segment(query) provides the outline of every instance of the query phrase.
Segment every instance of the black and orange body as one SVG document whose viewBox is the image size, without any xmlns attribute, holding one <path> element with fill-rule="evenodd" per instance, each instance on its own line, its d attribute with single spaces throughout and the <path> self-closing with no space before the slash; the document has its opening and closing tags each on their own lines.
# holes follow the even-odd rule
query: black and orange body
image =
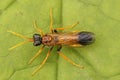
<svg viewBox="0 0 120 80">
<path fill-rule="evenodd" d="M 46 46 L 53 46 L 66 45 L 70 46 L 75 45 L 79 46 L 80 45 L 88 45 L 92 43 L 93 41 L 94 43 L 94 34 L 90 32 L 83 31 L 81 32 L 75 32 L 61 33 L 52 33 L 44 35 L 42 37 L 38 34 L 33 34 L 36 36 L 33 37 L 34 41 L 34 46 L 38 46 L 42 44 Z"/>
<path fill-rule="evenodd" d="M 7 31 L 11 33 L 12 33 L 12 34 L 24 39 L 24 41 L 19 43 L 14 46 L 8 49 L 11 50 L 15 48 L 24 44 L 27 44 L 28 42 L 32 42 L 34 46 L 39 46 L 43 45 L 42 46 L 36 54 L 36 55 L 31 58 L 28 63 L 29 64 L 31 64 L 41 53 L 45 46 L 49 46 L 50 48 L 45 58 L 42 62 L 41 65 L 37 66 L 39 67 L 31 74 L 33 75 L 37 73 L 45 63 L 48 58 L 49 57 L 52 50 L 54 46 L 58 46 L 57 53 L 64 59 L 73 65 L 80 68 L 84 68 L 85 67 L 78 65 L 80 64 L 77 64 L 67 57 L 61 52 L 62 46 L 74 46 L 72 47 L 84 46 L 88 45 L 94 42 L 95 38 L 94 40 L 94 34 L 91 32 L 86 31 L 74 32 L 59 32 L 59 30 L 62 30 L 71 28 L 77 25 L 78 23 L 77 21 L 76 23 L 66 27 L 59 28 L 55 28 L 54 30 L 53 25 L 52 8 L 50 11 L 50 29 L 51 33 L 44 34 L 41 29 L 38 28 L 36 22 L 34 22 L 34 27 L 38 33 L 37 34 L 33 34 L 33 37 L 31 38 L 29 38 L 25 36 L 18 33 L 11 31 Z"/>
</svg>

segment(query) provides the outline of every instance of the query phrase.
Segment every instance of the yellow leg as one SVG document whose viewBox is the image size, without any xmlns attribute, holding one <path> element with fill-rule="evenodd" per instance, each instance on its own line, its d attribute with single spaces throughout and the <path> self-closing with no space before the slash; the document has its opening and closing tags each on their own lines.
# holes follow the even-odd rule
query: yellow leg
<svg viewBox="0 0 120 80">
<path fill-rule="evenodd" d="M 50 10 L 50 30 L 52 34 L 53 32 L 53 18 L 52 11 L 52 7 Z"/>
<path fill-rule="evenodd" d="M 77 44 L 74 44 L 69 46 L 73 47 L 81 47 L 83 45 Z"/>
<path fill-rule="evenodd" d="M 35 19 L 34 21 L 34 28 L 37 29 L 35 30 L 39 32 L 42 37 L 44 35 L 41 29 L 39 29 L 37 25 Z"/>
<path fill-rule="evenodd" d="M 50 55 L 51 51 L 52 51 L 53 47 L 51 47 L 46 56 L 44 60 L 43 60 L 41 65 L 39 65 L 39 66 L 32 74 L 32 76 L 36 74 L 41 68 L 42 66 L 43 68 L 43 66 L 46 62 L 46 61 Z"/>
<path fill-rule="evenodd" d="M 68 26 L 61 28 L 55 28 L 54 30 L 53 25 L 53 18 L 52 7 L 50 10 L 50 30 L 52 34 L 54 31 L 55 30 L 62 30 L 69 29 L 74 27 L 78 24 L 80 23 L 78 22 L 77 22 L 69 26 Z"/>
<path fill-rule="evenodd" d="M 31 38 L 29 38 L 25 36 L 15 32 L 8 30 L 9 31 L 6 31 L 10 33 L 23 39 L 25 39 L 25 41 L 17 44 L 14 46 L 8 49 L 11 50 L 15 48 L 25 44 L 29 42 L 33 42 L 33 39 Z"/>
<path fill-rule="evenodd" d="M 73 24 L 65 27 L 59 28 L 55 28 L 55 30 L 61 30 L 70 29 L 74 27 L 78 24 L 80 23 L 78 22 L 77 22 Z"/>
<path fill-rule="evenodd" d="M 58 50 L 58 54 L 64 59 L 73 65 L 79 68 L 83 68 L 82 69 L 85 67 L 79 65 L 79 64 L 74 63 L 74 62 L 67 57 L 59 51 Z"/>
<path fill-rule="evenodd" d="M 31 64 L 41 53 L 45 46 L 43 45 L 39 50 L 34 57 L 29 60 L 28 64 Z"/>
</svg>

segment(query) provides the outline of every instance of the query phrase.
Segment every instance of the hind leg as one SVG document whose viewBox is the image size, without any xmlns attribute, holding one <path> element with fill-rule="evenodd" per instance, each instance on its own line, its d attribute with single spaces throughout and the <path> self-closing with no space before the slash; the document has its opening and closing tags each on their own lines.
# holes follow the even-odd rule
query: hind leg
<svg viewBox="0 0 120 80">
<path fill-rule="evenodd" d="M 58 54 L 65 60 L 75 66 L 79 68 L 83 68 L 82 69 L 85 67 L 78 65 L 80 64 L 77 64 L 70 59 L 66 56 L 60 51 L 62 47 L 63 46 L 60 46 L 57 51 Z"/>
<path fill-rule="evenodd" d="M 71 25 L 59 28 L 55 28 L 54 30 L 65 30 L 70 29 L 74 27 L 78 24 L 80 23 L 78 22 L 75 23 Z"/>
</svg>

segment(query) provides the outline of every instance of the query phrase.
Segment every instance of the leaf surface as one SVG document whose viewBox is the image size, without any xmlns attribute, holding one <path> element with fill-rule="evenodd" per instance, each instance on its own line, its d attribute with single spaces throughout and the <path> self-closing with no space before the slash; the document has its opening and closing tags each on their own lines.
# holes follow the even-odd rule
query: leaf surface
<svg viewBox="0 0 120 80">
<path fill-rule="evenodd" d="M 0 43 L 1 47 L 0 48 L 0 80 L 42 80 L 40 79 L 49 80 L 120 80 L 120 63 L 119 65 L 120 60 L 120 56 L 119 52 L 120 44 L 119 46 L 120 40 L 120 13 L 119 9 L 120 5 L 119 6 L 120 2 L 119 0 L 108 0 L 110 1 L 104 0 L 48 0 L 34 0 L 36 1 L 30 0 L 3 0 L 5 1 L 0 1 L 0 36 L 1 34 Z M 77 63 L 83 66 L 85 66 L 85 69 L 80 69 L 72 65 L 59 56 L 56 51 L 58 47 L 55 47 L 51 54 L 51 55 L 44 66 L 36 75 L 32 77 L 31 74 L 40 64 L 45 57 L 49 48 L 50 47 L 46 47 L 41 54 L 32 64 L 28 65 L 28 61 L 32 58 L 39 49 L 41 47 L 34 47 L 32 43 L 27 44 L 14 49 L 15 50 L 8 51 L 8 47 L 9 48 L 18 43 L 24 41 L 24 40 L 9 33 L 7 33 L 7 30 L 11 30 L 24 35 L 30 37 L 35 33 L 37 33 L 34 28 L 33 25 L 33 21 L 36 20 L 37 22 L 38 27 L 42 29 L 45 33 L 50 33 L 49 28 L 50 20 L 49 13 L 51 7 L 53 10 L 54 24 L 54 28 L 60 27 L 64 27 L 72 24 L 78 21 L 81 22 L 75 28 L 67 30 L 65 31 L 83 31 L 81 30 L 89 31 L 95 33 L 95 36 L 96 40 L 94 44 L 87 46 L 78 48 L 68 47 L 63 47 L 62 49 L 62 53 L 64 54 L 72 60 Z"/>
</svg>

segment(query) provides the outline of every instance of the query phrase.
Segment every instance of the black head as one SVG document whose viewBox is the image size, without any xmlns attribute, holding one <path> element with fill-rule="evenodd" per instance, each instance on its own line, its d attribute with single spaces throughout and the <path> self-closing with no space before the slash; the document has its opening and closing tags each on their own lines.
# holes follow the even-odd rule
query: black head
<svg viewBox="0 0 120 80">
<path fill-rule="evenodd" d="M 33 37 L 34 41 L 33 45 L 36 46 L 37 46 L 41 45 L 42 41 L 42 38 L 40 34 L 34 34 Z"/>
<path fill-rule="evenodd" d="M 94 34 L 90 32 L 83 31 L 78 34 L 79 36 L 78 40 L 81 45 L 88 45 L 94 42 L 95 38 L 94 40 Z"/>
</svg>

